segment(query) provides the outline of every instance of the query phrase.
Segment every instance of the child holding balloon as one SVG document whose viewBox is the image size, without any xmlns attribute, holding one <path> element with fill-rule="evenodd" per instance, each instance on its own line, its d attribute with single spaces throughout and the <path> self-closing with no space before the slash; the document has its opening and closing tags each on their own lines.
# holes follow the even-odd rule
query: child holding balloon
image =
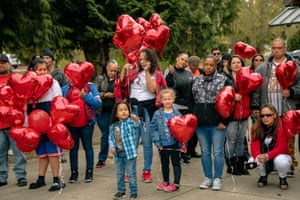
<svg viewBox="0 0 300 200">
<path fill-rule="evenodd" d="M 63 152 L 54 144 L 49 140 L 46 133 L 50 126 L 50 117 L 49 119 L 50 111 L 50 107 L 52 99 L 56 96 L 61 96 L 62 94 L 61 89 L 57 81 L 53 79 L 52 84 L 48 90 L 44 95 L 38 99 L 38 103 L 28 103 L 28 116 L 29 127 L 32 126 L 39 129 L 41 133 L 41 139 L 36 151 L 39 158 L 39 175 L 37 181 L 30 184 L 29 189 L 36 189 L 46 185 L 45 182 L 45 176 L 47 169 L 48 165 L 50 164 L 53 176 L 53 185 L 49 189 L 50 192 L 59 190 L 64 187 L 59 178 L 59 157 Z M 29 66 L 28 70 L 32 70 L 37 73 L 38 76 L 47 75 L 47 64 L 43 59 L 34 57 L 31 62 Z M 31 118 L 32 115 L 29 114 L 34 111 L 36 115 L 39 115 L 38 119 Z M 48 125 L 44 121 L 49 121 Z"/>
<path fill-rule="evenodd" d="M 175 92 L 172 88 L 167 88 L 160 91 L 160 100 L 163 106 L 163 107 L 156 111 L 155 112 L 152 120 L 150 126 L 150 131 L 151 129 L 153 143 L 157 146 L 160 155 L 162 172 L 163 176 L 163 181 L 157 186 L 157 190 L 163 190 L 167 192 L 173 192 L 179 189 L 180 185 L 181 172 L 179 143 L 171 134 L 167 124 L 169 119 L 174 116 L 182 116 L 178 109 L 173 106 L 175 99 Z M 174 174 L 174 182 L 170 185 L 169 176 L 169 161 L 170 157 L 172 162 Z"/>
</svg>

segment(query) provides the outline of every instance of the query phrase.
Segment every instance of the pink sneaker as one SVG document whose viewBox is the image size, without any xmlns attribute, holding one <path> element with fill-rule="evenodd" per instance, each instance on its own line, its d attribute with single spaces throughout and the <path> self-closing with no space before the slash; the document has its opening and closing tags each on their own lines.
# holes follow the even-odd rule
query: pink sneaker
<svg viewBox="0 0 300 200">
<path fill-rule="evenodd" d="M 173 192 L 179 189 L 179 188 L 180 187 L 175 184 L 171 184 L 164 187 L 164 189 L 165 192 Z"/>
<path fill-rule="evenodd" d="M 165 187 L 168 186 L 168 183 L 164 181 L 162 182 L 161 183 L 157 185 L 156 189 L 159 190 L 164 190 Z"/>
<path fill-rule="evenodd" d="M 146 170 L 144 171 L 143 172 L 142 177 L 144 182 L 147 183 L 151 183 L 152 181 L 151 172 L 147 170 Z"/>
<path fill-rule="evenodd" d="M 127 182 L 129 182 L 129 178 L 126 174 L 124 178 L 125 182 L 129 183 Z"/>
</svg>

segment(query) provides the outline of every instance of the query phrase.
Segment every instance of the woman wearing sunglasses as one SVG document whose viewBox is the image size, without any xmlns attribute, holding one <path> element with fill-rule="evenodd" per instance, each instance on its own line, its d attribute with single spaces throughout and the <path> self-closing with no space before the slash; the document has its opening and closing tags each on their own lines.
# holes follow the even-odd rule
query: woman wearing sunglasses
<svg viewBox="0 0 300 200">
<path fill-rule="evenodd" d="M 267 183 L 267 178 L 269 173 L 277 169 L 279 176 L 279 183 L 280 189 L 284 190 L 288 189 L 288 184 L 286 180 L 287 173 L 291 165 L 291 158 L 289 154 L 288 147 L 288 138 L 284 132 L 282 124 L 278 113 L 274 106 L 270 104 L 265 104 L 260 111 L 260 117 L 255 123 L 252 129 L 251 149 L 252 155 L 258 165 L 260 178 L 257 183 L 258 187 L 264 187 Z"/>
</svg>

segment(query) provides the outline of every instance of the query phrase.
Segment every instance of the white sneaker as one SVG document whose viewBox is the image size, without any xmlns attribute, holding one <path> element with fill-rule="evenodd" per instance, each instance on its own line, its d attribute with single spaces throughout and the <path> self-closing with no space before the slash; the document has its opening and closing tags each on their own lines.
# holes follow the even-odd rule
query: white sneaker
<svg viewBox="0 0 300 200">
<path fill-rule="evenodd" d="M 199 187 L 201 188 L 199 189 L 206 189 L 212 186 L 213 182 L 212 179 L 210 179 L 206 177 L 204 181 L 201 183 Z"/>
<path fill-rule="evenodd" d="M 221 180 L 220 178 L 215 178 L 213 182 L 212 190 L 221 190 L 222 189 L 222 185 Z"/>
</svg>

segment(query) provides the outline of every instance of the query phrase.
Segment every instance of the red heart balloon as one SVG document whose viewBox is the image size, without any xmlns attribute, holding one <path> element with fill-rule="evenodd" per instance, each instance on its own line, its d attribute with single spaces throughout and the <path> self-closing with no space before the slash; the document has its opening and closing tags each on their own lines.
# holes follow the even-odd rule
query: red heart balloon
<svg viewBox="0 0 300 200">
<path fill-rule="evenodd" d="M 37 84 L 35 88 L 35 90 L 31 99 L 32 99 L 33 102 L 37 101 L 40 98 L 50 89 L 53 83 L 53 79 L 51 75 L 50 74 L 47 74 L 43 75 L 37 76 Z"/>
<path fill-rule="evenodd" d="M 24 134 L 20 141 L 16 142 L 16 146 L 18 147 L 20 151 L 27 152 L 29 152 L 35 150 L 38 146 L 41 138 L 40 133 L 33 129 L 27 127 L 23 129 Z"/>
<path fill-rule="evenodd" d="M 67 64 L 64 70 L 64 72 L 66 76 L 73 85 L 79 89 L 82 89 L 88 82 L 91 78 L 94 72 L 94 67 L 92 63 L 88 62 L 83 62 L 79 64 L 75 63 L 71 63 Z"/>
<path fill-rule="evenodd" d="M 8 133 L 9 136 L 18 143 L 19 142 L 20 142 L 23 137 L 25 133 L 25 131 L 24 133 L 25 127 L 21 126 L 13 126 L 15 127 L 11 127 Z"/>
<path fill-rule="evenodd" d="M 10 126 L 22 125 L 23 124 L 25 119 L 24 112 L 19 110 L 20 109 L 15 108 L 11 106 L 0 106 L 0 120 L 5 123 L 9 125 Z"/>
<path fill-rule="evenodd" d="M 57 96 L 52 100 L 51 105 L 50 115 L 53 123 L 68 123 L 74 120 L 74 118 L 78 117 L 79 116 L 80 108 L 79 106 L 74 104 L 70 104 L 68 100 L 62 96 Z"/>
<path fill-rule="evenodd" d="M 158 50 L 162 55 L 162 51 L 168 42 L 170 34 L 170 31 L 168 27 L 164 25 L 160 25 L 155 29 L 151 29 L 147 31 L 145 36 L 143 44 L 144 46 L 149 48 Z"/>
<path fill-rule="evenodd" d="M 55 144 L 61 148 L 66 149 L 70 149 L 73 147 L 74 143 L 73 139 L 72 138 L 71 134 L 66 126 L 60 123 L 57 123 L 51 127 L 48 133 L 48 138 Z"/>
<path fill-rule="evenodd" d="M 297 66 L 295 62 L 293 61 L 288 61 L 285 63 L 279 64 L 276 68 L 276 76 L 279 82 L 283 89 L 287 89 L 294 83 L 297 73 Z"/>
<path fill-rule="evenodd" d="M 141 17 L 140 17 L 136 19 L 136 22 L 144 27 L 144 30 L 147 32 L 151 27 L 151 26 L 150 22 L 149 22 L 143 18 Z"/>
<path fill-rule="evenodd" d="M 27 71 L 26 73 L 22 75 L 17 73 L 13 73 L 8 81 L 8 85 L 11 87 L 17 97 L 22 99 L 29 100 L 32 96 L 35 90 L 37 83 L 36 77 L 37 77 L 36 73 L 31 71 Z"/>
<path fill-rule="evenodd" d="M 59 142 L 58 146 L 61 148 L 66 149 L 68 150 L 73 148 L 74 144 L 74 141 L 71 135 L 70 135 L 64 140 Z"/>
<path fill-rule="evenodd" d="M 173 137 L 182 144 L 182 151 L 185 152 L 186 152 L 186 150 L 185 143 L 191 138 L 195 131 L 198 123 L 197 117 L 195 115 L 191 114 L 185 114 L 187 115 L 179 116 L 175 116 L 169 119 L 168 123 L 168 127 Z"/>
<path fill-rule="evenodd" d="M 115 45 L 123 50 L 123 53 L 128 53 L 140 49 L 145 34 L 145 30 L 143 26 L 135 21 L 135 20 L 128 15 L 122 15 L 118 18 L 117 22 L 115 34 L 113 38 L 113 42 Z"/>
<path fill-rule="evenodd" d="M 263 83 L 264 80 L 261 74 L 257 73 L 251 73 L 251 70 L 248 68 L 241 68 L 237 73 L 236 83 L 238 92 L 239 93 L 243 95 L 246 95 L 254 91 L 260 87 Z"/>
<path fill-rule="evenodd" d="M 234 47 L 235 51 L 235 54 L 239 55 L 243 58 L 250 58 L 255 55 L 256 51 L 255 48 L 243 42 L 237 42 Z"/>
<path fill-rule="evenodd" d="M 61 141 L 65 140 L 70 134 L 69 130 L 68 129 L 64 124 L 60 123 L 58 123 L 54 124 L 49 130 L 48 133 L 48 137 L 53 143 L 57 145 Z"/>
<path fill-rule="evenodd" d="M 28 117 L 28 121 L 29 127 L 41 133 L 44 133 L 48 131 L 50 127 L 50 118 L 48 114 L 48 113 L 43 110 L 39 109 L 38 109 L 31 112 Z"/>
<path fill-rule="evenodd" d="M 162 25 L 163 25 L 163 21 L 160 16 L 159 14 L 155 13 L 154 12 L 151 16 L 149 21 L 150 21 L 151 28 L 155 29 Z"/>
<path fill-rule="evenodd" d="M 229 86 L 226 86 L 220 90 L 216 97 L 216 109 L 222 118 L 226 118 L 229 117 L 233 110 L 235 105 L 235 92 L 233 87 Z"/>
<path fill-rule="evenodd" d="M 285 132 L 286 133 L 288 137 L 293 136 L 300 133 L 300 110 L 293 110 L 286 112 L 283 117 L 282 121 Z"/>
<path fill-rule="evenodd" d="M 16 99 L 16 96 L 11 87 L 9 86 L 8 86 L 2 85 L 4 86 L 0 86 L 0 99 L 8 105 L 13 105 L 13 101 L 15 97 Z"/>
</svg>

